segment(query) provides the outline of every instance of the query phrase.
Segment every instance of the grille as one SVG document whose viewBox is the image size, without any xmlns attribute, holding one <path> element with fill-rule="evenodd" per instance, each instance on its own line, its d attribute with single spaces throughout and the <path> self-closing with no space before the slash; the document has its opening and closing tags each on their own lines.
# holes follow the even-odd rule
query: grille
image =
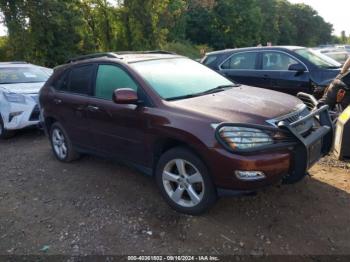
<svg viewBox="0 0 350 262">
<path fill-rule="evenodd" d="M 30 116 L 29 121 L 38 121 L 39 119 L 40 114 L 40 110 L 38 105 L 36 105 L 33 110 Z"/>
<path fill-rule="evenodd" d="M 282 121 L 286 122 L 287 124 L 291 124 L 310 114 L 310 112 L 308 108 L 304 105 L 303 106 L 303 107 L 296 111 L 286 115 L 267 121 L 269 123 L 275 126 L 278 126 L 278 123 Z M 294 126 L 294 127 L 299 134 L 303 135 L 307 133 L 314 127 L 314 119 L 309 119 L 309 120 L 302 122 L 296 126 Z"/>
</svg>

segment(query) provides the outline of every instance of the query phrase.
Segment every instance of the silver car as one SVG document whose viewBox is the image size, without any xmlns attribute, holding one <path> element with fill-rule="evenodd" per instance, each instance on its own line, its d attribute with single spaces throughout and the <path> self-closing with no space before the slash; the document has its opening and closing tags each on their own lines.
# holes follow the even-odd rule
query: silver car
<svg viewBox="0 0 350 262">
<path fill-rule="evenodd" d="M 51 69 L 23 62 L 4 62 L 0 64 L 0 138 L 10 138 L 15 132 L 17 130 L 36 125 L 39 123 L 39 117 L 40 113 L 38 105 L 38 94 L 41 88 L 52 73 Z"/>
</svg>

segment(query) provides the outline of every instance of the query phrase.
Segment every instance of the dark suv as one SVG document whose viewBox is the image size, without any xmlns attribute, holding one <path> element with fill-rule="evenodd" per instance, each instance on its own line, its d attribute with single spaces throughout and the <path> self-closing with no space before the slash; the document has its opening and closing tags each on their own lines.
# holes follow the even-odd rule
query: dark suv
<svg viewBox="0 0 350 262">
<path fill-rule="evenodd" d="M 339 73 L 341 64 L 330 58 L 314 50 L 302 47 L 288 46 L 277 46 L 275 47 L 245 48 L 218 51 L 207 54 L 202 61 L 202 63 L 226 76 L 237 83 L 270 89 L 294 95 L 300 92 L 313 94 L 317 97 L 321 96 L 326 88 Z"/>
<path fill-rule="evenodd" d="M 41 114 L 55 155 L 60 161 L 67 162 L 77 159 L 81 153 L 95 154 L 122 160 L 150 175 L 154 176 L 164 198 L 175 210 L 190 214 L 199 214 L 212 205 L 219 194 L 251 192 L 282 180 L 287 183 L 293 183 L 303 178 L 309 168 L 322 156 L 329 152 L 332 139 L 332 127 L 326 106 L 311 113 L 300 100 L 292 96 L 272 91 L 234 84 L 216 72 L 192 60 L 178 55 L 151 53 L 113 53 L 99 54 L 77 58 L 64 65 L 57 68 L 40 93 Z"/>
</svg>

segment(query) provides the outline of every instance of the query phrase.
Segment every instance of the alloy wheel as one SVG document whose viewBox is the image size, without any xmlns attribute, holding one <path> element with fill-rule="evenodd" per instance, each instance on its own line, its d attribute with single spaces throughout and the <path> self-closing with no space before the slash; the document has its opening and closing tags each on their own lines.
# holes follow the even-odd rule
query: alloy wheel
<svg viewBox="0 0 350 262">
<path fill-rule="evenodd" d="M 55 128 L 52 133 L 52 141 L 54 150 L 57 156 L 62 160 L 66 158 L 68 152 L 66 143 L 65 138 L 62 131 L 59 129 Z"/>
<path fill-rule="evenodd" d="M 172 201 L 181 206 L 186 207 L 193 207 L 197 205 L 202 201 L 204 194 L 205 187 L 203 178 L 200 172 L 194 165 L 187 161 L 183 159 L 175 159 L 168 162 L 165 166 L 162 175 L 162 179 L 164 188 L 166 192 Z"/>
</svg>

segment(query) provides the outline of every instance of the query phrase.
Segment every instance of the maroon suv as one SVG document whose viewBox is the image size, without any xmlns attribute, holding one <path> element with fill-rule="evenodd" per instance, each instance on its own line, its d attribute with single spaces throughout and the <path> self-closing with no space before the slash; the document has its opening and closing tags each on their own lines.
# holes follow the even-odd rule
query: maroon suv
<svg viewBox="0 0 350 262">
<path fill-rule="evenodd" d="M 45 128 L 50 138 L 54 154 L 60 161 L 67 162 L 77 159 L 81 153 L 93 154 L 120 159 L 155 177 L 156 182 L 167 203 L 178 211 L 190 214 L 199 214 L 212 205 L 220 194 L 250 192 L 280 181 L 291 183 L 301 180 L 311 166 L 330 150 L 333 136 L 332 126 L 326 106 L 311 112 L 300 100 L 292 96 L 268 90 L 235 84 L 221 75 L 202 65 L 185 57 L 172 54 L 150 52 L 146 53 L 105 53 L 76 58 L 57 68 L 42 90 L 40 96 L 41 112 Z"/>
</svg>

